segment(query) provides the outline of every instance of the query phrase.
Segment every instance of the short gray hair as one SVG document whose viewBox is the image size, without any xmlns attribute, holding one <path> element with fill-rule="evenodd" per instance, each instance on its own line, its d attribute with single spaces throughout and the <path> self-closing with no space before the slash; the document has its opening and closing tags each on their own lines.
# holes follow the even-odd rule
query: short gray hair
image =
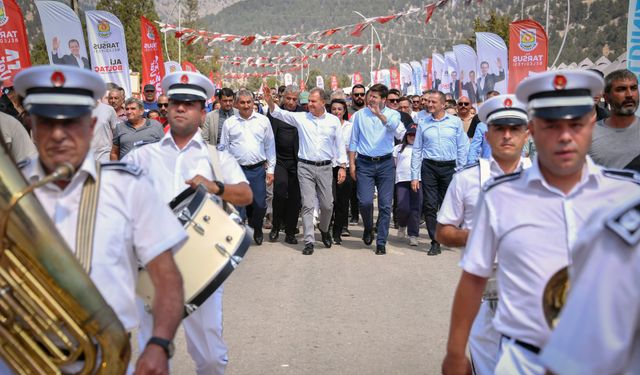
<svg viewBox="0 0 640 375">
<path fill-rule="evenodd" d="M 299 95 L 300 91 L 299 87 L 296 85 L 287 85 L 284 90 L 283 95 L 292 94 Z"/>
<path fill-rule="evenodd" d="M 624 80 L 633 80 L 637 82 L 637 77 L 634 73 L 627 69 L 621 69 L 612 72 L 608 74 L 605 78 L 605 87 L 604 92 L 608 94 L 610 93 L 613 85 L 613 81 Z"/>
<path fill-rule="evenodd" d="M 238 91 L 236 95 L 236 100 L 239 100 L 240 97 L 251 97 L 252 101 L 254 98 L 254 96 L 252 92 L 247 89 L 245 89 L 243 88 Z"/>
<path fill-rule="evenodd" d="M 131 97 L 125 100 L 125 107 L 130 106 L 128 105 L 135 104 L 138 108 L 139 109 L 144 109 L 144 105 L 142 101 L 142 100 L 132 97 Z"/>
<path fill-rule="evenodd" d="M 322 98 L 322 100 L 326 102 L 328 98 L 328 97 L 324 89 L 317 87 L 315 87 L 309 91 L 309 95 L 316 93 Z"/>
</svg>

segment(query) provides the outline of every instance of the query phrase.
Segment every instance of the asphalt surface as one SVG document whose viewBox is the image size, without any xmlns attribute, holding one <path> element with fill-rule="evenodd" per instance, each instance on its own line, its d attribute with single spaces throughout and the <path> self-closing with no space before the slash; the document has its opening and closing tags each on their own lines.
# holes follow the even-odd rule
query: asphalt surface
<svg viewBox="0 0 640 375">
<path fill-rule="evenodd" d="M 423 226 L 419 247 L 410 247 L 407 242 L 396 237 L 396 230 L 391 228 L 386 256 L 374 255 L 375 245 L 366 247 L 361 240 L 362 226 L 351 226 L 352 237 L 344 237 L 343 245 L 325 249 L 317 232 L 314 255 L 302 256 L 302 235 L 297 236 L 300 244 L 295 246 L 283 243 L 283 233 L 277 243 L 269 243 L 267 230 L 264 245 L 251 247 L 242 263 L 226 282 L 224 296 L 224 336 L 229 349 L 228 374 L 438 374 L 445 349 L 452 298 L 460 273 L 457 263 L 460 257 L 459 249 L 445 249 L 440 256 L 426 256 L 429 241 Z M 176 355 L 172 363 L 172 374 L 194 374 L 194 365 L 187 352 L 182 328 L 176 339 Z"/>
</svg>

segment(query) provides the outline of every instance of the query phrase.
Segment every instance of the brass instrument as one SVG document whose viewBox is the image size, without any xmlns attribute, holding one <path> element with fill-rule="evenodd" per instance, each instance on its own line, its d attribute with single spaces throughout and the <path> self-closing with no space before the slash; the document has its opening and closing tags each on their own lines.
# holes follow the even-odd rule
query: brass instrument
<svg viewBox="0 0 640 375">
<path fill-rule="evenodd" d="M 568 267 L 563 267 L 552 276 L 545 287 L 543 294 L 543 299 L 542 303 L 544 315 L 548 325 L 552 329 L 556 327 L 559 317 L 559 315 L 566 301 L 570 285 L 568 271 Z"/>
<path fill-rule="evenodd" d="M 0 236 L 2 243 L 0 250 L 0 355 L 16 374 L 122 374 L 126 372 L 130 356 L 129 338 L 118 318 L 96 288 L 51 222 L 38 201 L 30 192 L 35 187 L 27 187 L 25 180 L 7 152 L 6 147 L 0 136 L 0 222 Z"/>
</svg>

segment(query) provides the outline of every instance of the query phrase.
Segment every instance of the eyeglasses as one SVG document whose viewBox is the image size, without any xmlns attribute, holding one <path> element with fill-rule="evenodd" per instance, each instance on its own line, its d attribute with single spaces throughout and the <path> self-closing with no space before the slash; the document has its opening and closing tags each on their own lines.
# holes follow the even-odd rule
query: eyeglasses
<svg viewBox="0 0 640 375">
<path fill-rule="evenodd" d="M 352 93 L 352 96 L 357 97 L 364 97 L 365 95 L 365 93 Z"/>
<path fill-rule="evenodd" d="M 412 102 L 412 103 L 417 104 L 421 103 L 420 102 L 419 100 L 415 100 L 413 101 Z"/>
<path fill-rule="evenodd" d="M 389 99 L 387 100 L 391 103 L 398 103 L 399 101 L 399 99 Z"/>
<path fill-rule="evenodd" d="M 458 105 L 461 106 L 469 106 L 470 104 L 470 102 L 459 102 Z"/>
<path fill-rule="evenodd" d="M 169 105 L 169 103 L 157 103 L 158 107 L 168 107 Z"/>
</svg>

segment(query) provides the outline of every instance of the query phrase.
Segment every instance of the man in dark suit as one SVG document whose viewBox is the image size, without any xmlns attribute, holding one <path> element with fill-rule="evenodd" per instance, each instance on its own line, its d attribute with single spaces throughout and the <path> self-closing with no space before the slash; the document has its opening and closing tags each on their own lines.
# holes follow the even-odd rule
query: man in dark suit
<svg viewBox="0 0 640 375">
<path fill-rule="evenodd" d="M 461 82 L 462 81 L 457 78 L 457 73 L 456 71 L 452 71 L 450 75 L 451 77 L 451 82 L 450 91 L 453 96 L 454 99 L 457 100 L 460 98 L 461 94 Z"/>
<path fill-rule="evenodd" d="M 89 62 L 87 58 L 80 55 L 80 45 L 78 40 L 74 39 L 69 40 L 68 44 L 71 54 L 60 57 L 58 56 L 58 52 L 60 45 L 60 40 L 55 36 L 52 41 L 52 60 L 54 64 L 58 64 L 75 66 L 87 69 L 91 69 Z"/>
<path fill-rule="evenodd" d="M 481 75 L 478 79 L 478 98 L 480 101 L 484 101 L 487 93 L 494 90 L 495 84 L 505 79 L 505 73 L 503 68 L 499 57 L 496 61 L 499 73 L 500 74 L 489 73 L 489 63 L 486 61 L 482 61 L 480 65 L 481 71 Z"/>
<path fill-rule="evenodd" d="M 475 71 L 471 70 L 469 73 L 469 80 L 465 82 L 464 75 L 464 71 L 461 71 L 461 75 L 460 80 L 463 82 L 462 86 L 462 90 L 465 90 L 467 92 L 466 96 L 470 99 L 471 103 L 478 103 L 478 87 L 476 82 L 476 78 Z"/>
</svg>

